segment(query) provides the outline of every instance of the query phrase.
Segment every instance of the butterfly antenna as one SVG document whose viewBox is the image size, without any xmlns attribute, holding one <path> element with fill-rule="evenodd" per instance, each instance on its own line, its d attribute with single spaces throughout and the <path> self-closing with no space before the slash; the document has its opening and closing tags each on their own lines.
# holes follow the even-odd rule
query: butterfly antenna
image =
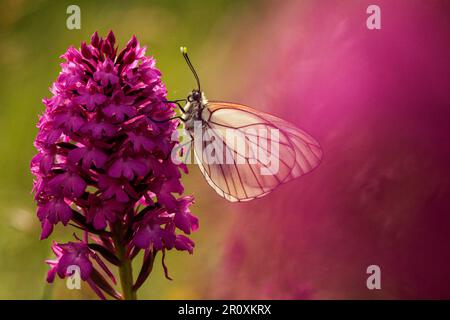
<svg viewBox="0 0 450 320">
<path fill-rule="evenodd" d="M 198 91 L 201 91 L 200 82 L 199 78 L 188 56 L 187 52 L 187 48 L 185 47 L 180 47 L 180 50 L 185 60 L 194 76 L 196 80 L 198 88 Z"/>
</svg>

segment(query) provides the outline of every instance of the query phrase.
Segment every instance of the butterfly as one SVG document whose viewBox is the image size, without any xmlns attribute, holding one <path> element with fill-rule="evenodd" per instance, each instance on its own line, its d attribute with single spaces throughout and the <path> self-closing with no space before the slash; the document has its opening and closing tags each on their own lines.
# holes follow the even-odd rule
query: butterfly
<svg viewBox="0 0 450 320">
<path fill-rule="evenodd" d="M 182 144 L 185 158 L 193 152 L 194 158 L 207 182 L 217 193 L 228 201 L 235 202 L 248 201 L 262 197 L 270 193 L 280 185 L 290 181 L 311 171 L 319 165 L 323 154 L 322 150 L 318 142 L 307 133 L 288 122 L 272 115 L 238 103 L 215 101 L 208 101 L 201 89 L 199 78 L 188 56 L 186 47 L 181 47 L 181 52 L 196 80 L 198 86 L 186 98 L 173 101 L 180 108 L 182 115 L 177 117 L 184 123 L 184 128 L 188 134 L 188 142 Z M 185 102 L 184 106 L 180 105 L 181 100 Z"/>
</svg>

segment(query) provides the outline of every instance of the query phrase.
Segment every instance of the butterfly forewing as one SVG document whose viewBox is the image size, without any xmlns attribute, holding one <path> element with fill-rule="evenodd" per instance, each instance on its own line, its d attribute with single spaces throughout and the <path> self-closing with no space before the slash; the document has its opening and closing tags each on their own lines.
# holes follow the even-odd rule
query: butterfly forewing
<svg viewBox="0 0 450 320">
<path fill-rule="evenodd" d="M 310 171 L 319 164 L 322 154 L 319 144 L 310 136 L 286 121 L 246 106 L 232 103 L 210 101 L 202 113 L 203 127 L 203 137 L 194 137 L 194 152 L 197 163 L 210 186 L 220 195 L 230 201 L 246 201 L 261 197 L 271 192 L 279 185 L 302 175 Z"/>
</svg>

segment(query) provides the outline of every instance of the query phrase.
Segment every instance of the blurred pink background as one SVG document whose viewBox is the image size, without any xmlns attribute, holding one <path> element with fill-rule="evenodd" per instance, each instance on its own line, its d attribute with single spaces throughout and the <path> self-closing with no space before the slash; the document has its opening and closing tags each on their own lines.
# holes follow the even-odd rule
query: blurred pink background
<svg viewBox="0 0 450 320">
<path fill-rule="evenodd" d="M 375 1 L 381 8 L 381 30 L 367 30 L 366 23 L 368 1 L 275 1 L 233 34 L 232 43 L 222 48 L 220 43 L 213 44 L 215 52 L 225 51 L 227 63 L 220 72 L 225 78 L 210 78 L 206 81 L 210 97 L 239 101 L 291 121 L 307 131 L 321 142 L 325 156 L 319 168 L 306 176 L 283 186 L 267 197 L 250 203 L 227 206 L 230 222 L 219 269 L 206 289 L 216 298 L 266 298 L 285 299 L 356 298 L 450 298 L 450 177 L 449 173 L 450 67 L 450 1 Z M 381 267 L 382 291 L 366 289 L 366 269 L 371 263 Z"/>
</svg>

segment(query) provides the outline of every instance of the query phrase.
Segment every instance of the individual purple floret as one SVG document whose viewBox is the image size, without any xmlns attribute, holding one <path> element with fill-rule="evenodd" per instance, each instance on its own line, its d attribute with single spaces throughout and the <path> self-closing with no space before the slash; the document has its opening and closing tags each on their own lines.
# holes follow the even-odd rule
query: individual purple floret
<svg viewBox="0 0 450 320">
<path fill-rule="evenodd" d="M 58 258 L 46 262 L 51 266 L 47 281 L 52 282 L 57 274 L 61 279 L 72 275 L 67 272 L 69 266 L 78 266 L 82 277 L 102 299 L 106 294 L 119 299 L 135 299 L 137 290 L 148 277 L 157 252 L 161 251 L 164 260 L 165 251 L 173 248 L 193 253 L 194 242 L 186 236 L 198 228 L 198 219 L 190 213 L 189 207 L 193 202 L 193 196 L 180 196 L 183 192 L 180 169 L 186 172 L 186 168 L 171 161 L 170 152 L 177 143 L 171 139 L 178 125 L 177 120 L 170 120 L 175 114 L 174 105 L 166 101 L 167 92 L 153 58 L 145 56 L 146 47 L 141 47 L 134 35 L 122 51 L 118 52 L 114 35 L 111 31 L 104 40 L 96 33 L 92 36 L 90 44 L 82 43 L 80 50 L 70 47 L 62 57 L 65 61 L 61 64 L 62 70 L 51 89 L 53 97 L 42 100 L 46 108 L 37 125 L 39 130 L 35 142 L 38 152 L 31 162 L 31 170 L 35 177 L 33 190 L 38 207 L 37 214 L 42 226 L 41 239 L 48 238 L 56 224 L 72 225 L 83 231 L 83 240 L 62 244 L 54 243 L 52 249 Z M 139 275 L 134 283 L 132 276 L 131 263 L 141 249 L 145 253 Z M 114 278 L 103 260 L 118 267 L 122 285 L 122 294 L 116 293 Z M 108 281 L 98 271 L 108 275 Z M 163 266 L 167 276 L 167 269 L 163 260 Z"/>
</svg>

